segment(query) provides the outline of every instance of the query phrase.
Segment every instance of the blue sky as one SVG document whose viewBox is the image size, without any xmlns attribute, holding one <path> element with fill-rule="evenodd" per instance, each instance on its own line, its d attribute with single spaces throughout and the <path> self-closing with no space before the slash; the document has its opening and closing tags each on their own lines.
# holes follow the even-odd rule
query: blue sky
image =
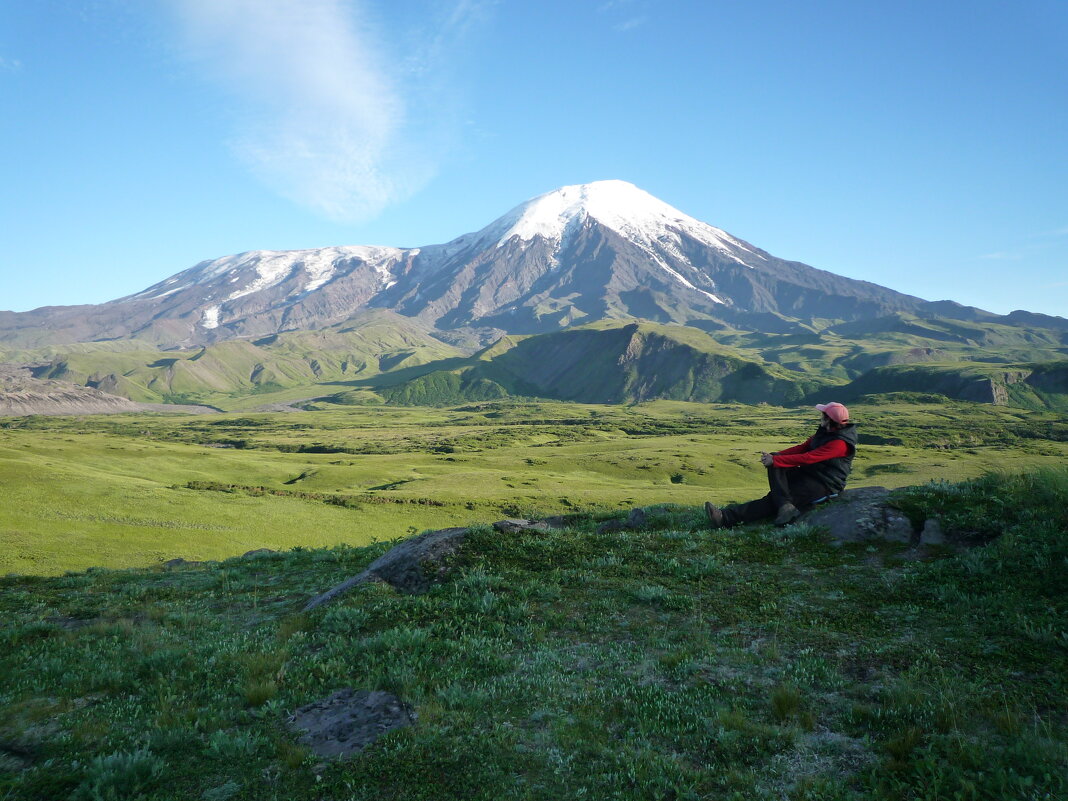
<svg viewBox="0 0 1068 801">
<path fill-rule="evenodd" d="M 427 245 L 477 229 L 528 198 L 563 185 L 613 178 L 628 180 L 682 210 L 775 254 L 930 299 L 948 298 L 1002 313 L 1018 308 L 1068 316 L 1068 6 L 1063 0 L 848 2 L 625 0 L 405 0 L 39 0 L 0 4 L 0 309 L 101 302 L 138 291 L 201 260 L 253 249 L 292 249 L 346 244 Z"/>
</svg>

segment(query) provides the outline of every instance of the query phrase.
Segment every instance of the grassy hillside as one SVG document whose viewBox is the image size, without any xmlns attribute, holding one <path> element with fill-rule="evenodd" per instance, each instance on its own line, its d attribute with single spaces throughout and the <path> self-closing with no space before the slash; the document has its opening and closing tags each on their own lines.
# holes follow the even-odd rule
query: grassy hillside
<svg viewBox="0 0 1068 801">
<path fill-rule="evenodd" d="M 965 363 L 887 366 L 873 369 L 839 390 L 843 398 L 856 398 L 863 395 L 893 392 L 928 392 L 958 399 L 1036 409 L 1068 410 L 1068 360 L 1035 364 L 987 364 Z"/>
<path fill-rule="evenodd" d="M 470 358 L 440 340 L 449 336 L 391 312 L 377 311 L 321 331 L 290 332 L 254 340 L 236 340 L 189 351 L 160 352 L 137 342 L 101 342 L 0 353 L 0 360 L 37 363 L 36 375 L 90 385 L 138 401 L 207 404 L 232 411 L 317 398 L 345 405 L 375 403 L 444 406 L 511 396 L 605 403 L 638 402 L 658 398 L 709 402 L 788 403 L 799 401 L 819 388 L 858 382 L 852 396 L 908 391 L 934 392 L 957 398 L 1035 408 L 1063 409 L 1068 404 L 1063 369 L 1068 337 L 1064 330 L 898 315 L 844 324 L 828 320 L 775 333 L 737 330 L 722 326 L 708 333 L 694 327 L 611 320 L 537 336 L 507 336 Z"/>
<path fill-rule="evenodd" d="M 1058 360 L 1065 356 L 1068 337 L 1062 329 L 972 322 L 939 318 L 920 318 L 906 313 L 897 313 L 884 317 L 847 323 L 825 320 L 820 328 L 793 333 L 715 332 L 716 338 L 741 350 L 757 352 L 762 358 L 796 370 L 809 370 L 845 378 L 854 378 L 873 367 L 929 361 L 962 361 L 1004 363 Z"/>
<path fill-rule="evenodd" d="M 1065 335 L 1058 331 L 915 317 L 898 313 L 886 318 L 789 334 L 769 334 L 724 330 L 707 333 L 691 327 L 605 321 L 538 336 L 506 337 L 467 361 L 453 359 L 439 367 L 432 363 L 406 375 L 396 374 L 355 382 L 392 404 L 449 405 L 506 396 L 553 398 L 583 402 L 620 403 L 658 398 L 709 402 L 790 403 L 853 380 L 842 397 L 899 392 L 927 392 L 965 400 L 1056 411 L 1068 407 L 1068 391 L 1064 367 Z"/>
<path fill-rule="evenodd" d="M 339 411 L 292 414 L 233 414 L 195 418 L 153 415 L 69 418 L 11 418 L 0 421 L 0 572 L 51 574 L 90 567 L 151 566 L 171 558 L 221 559 L 254 549 L 356 545 L 403 536 L 415 530 L 524 514 L 616 509 L 653 503 L 697 504 L 747 498 L 763 492 L 765 478 L 756 456 L 761 449 L 779 449 L 811 435 L 818 417 L 814 410 L 666 401 L 630 406 L 602 406 L 564 403 L 496 401 L 448 409 L 354 406 Z M 958 402 L 920 403 L 913 399 L 854 407 L 862 438 L 852 483 L 897 486 L 939 478 L 960 480 L 994 467 L 1030 467 L 1068 458 L 1068 426 L 1061 415 Z"/>
<path fill-rule="evenodd" d="M 260 403 L 306 398 L 322 392 L 320 384 L 340 382 L 457 356 L 460 351 L 430 336 L 423 327 L 389 312 L 376 312 L 323 330 L 285 333 L 254 340 L 231 340 L 188 351 L 170 351 L 118 348 L 112 343 L 94 343 L 5 354 L 5 360 L 40 363 L 34 372 L 37 377 L 58 379 L 91 386 L 138 401 L 174 403 L 205 403 L 223 408 L 247 408 L 249 398 Z"/>
<path fill-rule="evenodd" d="M 933 799 L 1054 799 L 1068 795 L 1068 612 L 1064 565 L 1068 555 L 1068 476 L 1062 470 L 928 487 L 901 495 L 900 504 L 917 518 L 939 514 L 951 530 L 994 529 L 1001 537 L 983 549 L 916 562 L 899 546 L 830 546 L 815 529 L 759 527 L 711 534 L 694 506 L 658 506 L 645 530 L 596 534 L 594 518 L 579 515 L 566 531 L 508 536 L 477 527 L 448 580 L 424 596 L 401 596 L 385 585 L 365 585 L 311 615 L 298 612 L 308 597 L 364 569 L 386 546 L 290 551 L 177 570 L 99 570 L 53 578 L 0 578 L 0 676 L 0 797 L 24 799 L 472 799 L 778 799 L 838 801 Z M 296 743 L 283 724 L 289 711 L 343 687 L 394 692 L 417 710 L 418 725 L 390 733 L 348 762 L 321 762 Z"/>
<path fill-rule="evenodd" d="M 471 359 L 468 364 L 415 377 L 404 384 L 375 387 L 379 394 L 391 403 L 447 405 L 508 395 L 550 398 L 588 403 L 629 403 L 660 399 L 708 402 L 784 403 L 797 400 L 828 382 L 816 376 L 799 374 L 724 346 L 702 331 L 686 327 L 612 321 L 577 327 L 560 332 L 522 338 L 506 338 Z"/>
</svg>

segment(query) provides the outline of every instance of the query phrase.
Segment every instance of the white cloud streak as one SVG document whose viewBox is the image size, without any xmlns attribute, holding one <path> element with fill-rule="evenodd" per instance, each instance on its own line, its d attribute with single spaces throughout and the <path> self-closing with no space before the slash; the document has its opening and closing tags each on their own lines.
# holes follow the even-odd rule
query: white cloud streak
<svg viewBox="0 0 1068 801">
<path fill-rule="evenodd" d="M 601 14 L 610 14 L 622 18 L 612 25 L 612 29 L 617 32 L 624 33 L 642 27 L 648 20 L 648 16 L 644 13 L 645 3 L 638 0 L 608 0 L 597 7 L 597 12 Z"/>
<path fill-rule="evenodd" d="M 238 127 L 233 144 L 236 152 L 262 181 L 279 193 L 334 220 L 348 222 L 364 220 L 420 189 L 435 172 L 430 155 L 422 152 L 406 125 L 410 110 L 377 35 L 357 2 L 336 0 L 172 0 L 184 23 L 188 53 L 209 75 L 230 89 L 238 103 Z"/>
<path fill-rule="evenodd" d="M 5 72 L 19 72 L 22 68 L 22 62 L 18 59 L 14 59 L 0 56 L 0 71 Z"/>
<path fill-rule="evenodd" d="M 646 23 L 648 18 L 644 16 L 639 16 L 637 17 L 630 18 L 614 26 L 614 30 L 618 32 L 625 32 L 633 30 L 640 27 Z"/>
<path fill-rule="evenodd" d="M 1021 260 L 1026 256 L 1022 252 L 1004 251 L 1000 251 L 984 254 L 979 257 L 984 260 Z"/>
</svg>

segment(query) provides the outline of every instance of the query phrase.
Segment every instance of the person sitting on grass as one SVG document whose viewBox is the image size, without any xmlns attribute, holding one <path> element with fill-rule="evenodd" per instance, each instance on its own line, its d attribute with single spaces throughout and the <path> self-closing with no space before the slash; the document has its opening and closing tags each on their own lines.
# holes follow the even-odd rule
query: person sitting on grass
<svg viewBox="0 0 1068 801">
<path fill-rule="evenodd" d="M 762 452 L 761 462 L 767 469 L 770 492 L 761 499 L 720 509 L 710 502 L 705 502 L 705 512 L 713 529 L 759 521 L 774 516 L 774 525 L 783 526 L 795 521 L 801 514 L 800 508 L 816 503 L 843 490 L 855 455 L 857 438 L 854 424 L 850 422 L 848 409 L 839 402 L 815 405 L 822 414 L 822 420 L 815 434 L 803 443 L 775 453 Z"/>
</svg>

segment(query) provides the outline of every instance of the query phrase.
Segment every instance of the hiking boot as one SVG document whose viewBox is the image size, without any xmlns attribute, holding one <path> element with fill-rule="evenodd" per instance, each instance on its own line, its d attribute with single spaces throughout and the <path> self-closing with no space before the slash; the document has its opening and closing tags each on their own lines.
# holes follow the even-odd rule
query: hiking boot
<svg viewBox="0 0 1068 801">
<path fill-rule="evenodd" d="M 726 525 L 724 517 L 723 511 L 710 502 L 705 502 L 704 507 L 706 515 L 710 523 L 712 529 L 717 529 L 722 528 Z"/>
<path fill-rule="evenodd" d="M 786 503 L 779 507 L 777 515 L 774 521 L 774 526 L 785 526 L 794 521 L 800 516 L 801 512 L 791 503 Z"/>
</svg>

